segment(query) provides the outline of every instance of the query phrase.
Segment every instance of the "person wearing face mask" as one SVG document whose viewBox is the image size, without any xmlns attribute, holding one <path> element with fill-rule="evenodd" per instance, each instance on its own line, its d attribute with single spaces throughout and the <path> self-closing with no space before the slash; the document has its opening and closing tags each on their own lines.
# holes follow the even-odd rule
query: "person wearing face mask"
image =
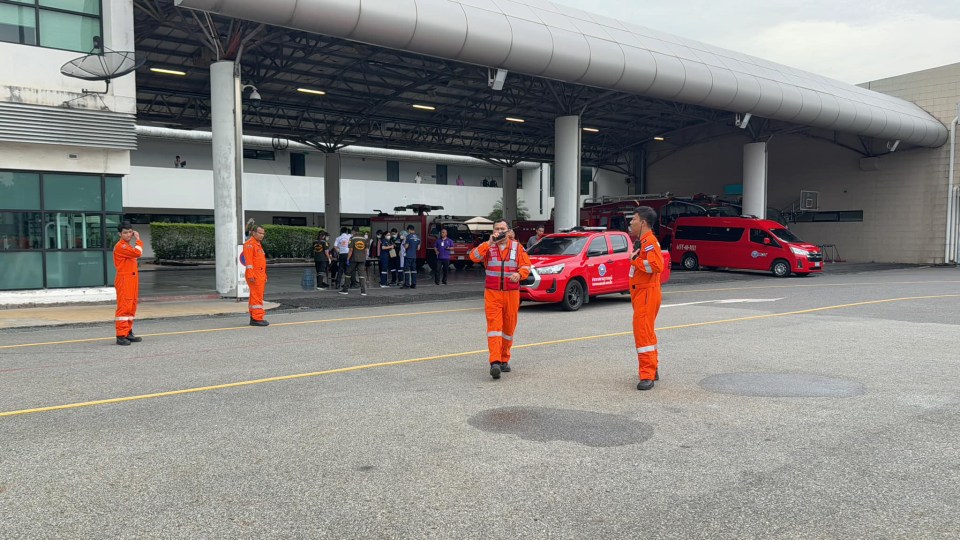
<svg viewBox="0 0 960 540">
<path fill-rule="evenodd" d="M 514 340 L 520 302 L 520 282 L 530 274 L 531 261 L 521 244 L 508 236 L 508 227 L 505 221 L 495 222 L 493 233 L 488 241 L 471 250 L 470 257 L 474 263 L 483 263 L 485 270 L 485 286 L 484 297 L 490 369 L 490 374 L 493 379 L 500 379 L 501 373 L 510 372 L 511 348 Z"/>
<path fill-rule="evenodd" d="M 390 232 L 386 231 L 380 239 L 379 263 L 380 273 L 380 288 L 389 288 L 388 279 L 393 268 L 392 259 L 397 257 L 394 247 L 393 238 Z"/>
<path fill-rule="evenodd" d="M 393 240 L 394 252 L 396 256 L 392 257 L 390 261 L 391 279 L 390 285 L 397 286 L 401 284 L 402 280 L 402 266 L 403 248 L 402 250 L 403 238 L 396 228 L 392 228 L 390 233 Z"/>
<path fill-rule="evenodd" d="M 653 226 L 657 218 L 656 212 L 650 207 L 642 206 L 635 209 L 630 224 L 630 233 L 638 239 L 632 254 L 629 275 L 630 293 L 633 310 L 633 319 L 632 323 L 639 368 L 639 377 L 638 390 L 651 390 L 658 379 L 658 344 L 655 332 L 655 322 L 662 300 L 660 275 L 664 268 L 664 261 L 660 246 L 653 232 Z"/>
</svg>

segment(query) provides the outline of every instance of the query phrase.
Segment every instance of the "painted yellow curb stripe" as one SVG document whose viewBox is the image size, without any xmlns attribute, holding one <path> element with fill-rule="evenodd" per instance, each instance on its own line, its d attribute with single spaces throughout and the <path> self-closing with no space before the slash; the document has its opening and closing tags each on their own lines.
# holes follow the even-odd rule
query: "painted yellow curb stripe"
<svg viewBox="0 0 960 540">
<path fill-rule="evenodd" d="M 165 397 L 216 390 L 299 379 L 378 368 L 475 355 L 488 353 L 485 349 L 409 359 L 376 363 L 312 372 L 272 377 L 163 392 L 43 407 L 1 412 L 0 417 L 4 417 L 55 411 Z M 779 313 L 750 316 L 663 327 L 657 331 L 665 331 L 782 317 L 815 313 L 832 310 L 905 301 L 952 298 L 960 298 L 960 294 L 910 297 L 875 300 Z M 517 345 L 513 348 L 528 348 L 632 335 L 632 331 L 628 331 L 546 341 L 535 343 Z"/>
</svg>

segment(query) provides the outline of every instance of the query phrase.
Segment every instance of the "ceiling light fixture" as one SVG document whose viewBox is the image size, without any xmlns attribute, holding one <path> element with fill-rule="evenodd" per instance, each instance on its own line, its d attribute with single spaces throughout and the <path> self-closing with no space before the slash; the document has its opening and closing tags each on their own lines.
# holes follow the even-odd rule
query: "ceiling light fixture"
<svg viewBox="0 0 960 540">
<path fill-rule="evenodd" d="M 598 133 L 599 131 L 599 129 L 595 128 L 586 127 L 582 128 L 583 131 L 593 133 Z"/>
<path fill-rule="evenodd" d="M 654 139 L 652 140 L 657 141 L 664 141 L 665 139 L 664 137 L 660 136 L 656 136 L 652 138 Z"/>
<path fill-rule="evenodd" d="M 307 94 L 320 95 L 325 95 L 326 93 L 325 91 L 306 88 L 297 88 L 297 91 L 303 93 Z"/>
<path fill-rule="evenodd" d="M 411 106 L 417 109 L 429 111 L 435 111 L 437 107 L 427 105 L 415 104 Z"/>
<path fill-rule="evenodd" d="M 505 120 L 509 122 L 519 123 L 523 123 L 526 121 L 523 119 L 512 117 L 506 117 Z"/>
<path fill-rule="evenodd" d="M 151 67 L 149 70 L 152 72 L 162 74 L 181 76 L 185 76 L 188 74 L 183 71 L 175 70 L 160 68 Z"/>
</svg>

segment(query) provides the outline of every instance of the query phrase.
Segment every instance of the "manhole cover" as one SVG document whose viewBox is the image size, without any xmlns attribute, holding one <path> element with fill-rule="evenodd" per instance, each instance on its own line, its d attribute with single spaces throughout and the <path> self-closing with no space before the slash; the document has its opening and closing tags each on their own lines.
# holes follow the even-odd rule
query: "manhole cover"
<svg viewBox="0 0 960 540">
<path fill-rule="evenodd" d="M 769 397 L 850 397 L 863 394 L 866 390 L 861 383 L 845 379 L 805 374 L 779 373 L 729 373 L 707 377 L 700 382 L 700 386 L 709 391 L 719 393 L 746 396 Z"/>
<path fill-rule="evenodd" d="M 617 415 L 575 410 L 533 407 L 505 407 L 482 411 L 469 419 L 469 424 L 480 430 L 496 433 L 516 435 L 523 439 L 542 442 L 557 441 L 567 441 L 593 447 L 613 447 L 641 443 L 651 438 L 655 429 L 650 425 Z"/>
</svg>

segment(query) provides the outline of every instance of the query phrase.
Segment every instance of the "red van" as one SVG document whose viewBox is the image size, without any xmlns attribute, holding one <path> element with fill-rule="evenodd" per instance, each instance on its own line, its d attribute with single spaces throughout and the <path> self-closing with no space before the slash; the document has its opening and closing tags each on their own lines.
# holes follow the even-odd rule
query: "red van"
<svg viewBox="0 0 960 540">
<path fill-rule="evenodd" d="M 802 241 L 778 222 L 754 218 L 738 217 L 682 217 L 677 220 L 674 241 L 671 247 L 671 254 L 674 261 L 679 261 L 684 270 L 696 270 L 702 267 L 771 271 L 776 277 L 787 277 L 792 273 L 803 276 L 823 270 L 823 257 L 820 249 L 816 246 Z"/>
</svg>

